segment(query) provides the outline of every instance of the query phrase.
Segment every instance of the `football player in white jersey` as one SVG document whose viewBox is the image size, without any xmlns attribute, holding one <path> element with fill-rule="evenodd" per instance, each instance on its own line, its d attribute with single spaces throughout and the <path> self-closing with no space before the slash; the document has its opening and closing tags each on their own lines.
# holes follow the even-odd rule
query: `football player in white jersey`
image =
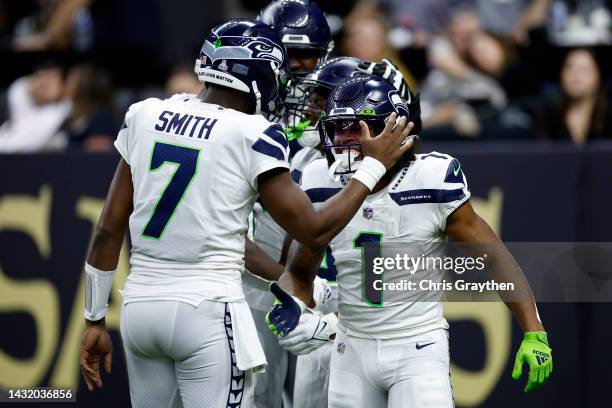
<svg viewBox="0 0 612 408">
<path fill-rule="evenodd" d="M 445 154 L 435 153 L 423 155 L 410 152 L 377 185 L 348 225 L 329 244 L 337 272 L 339 320 L 335 328 L 324 327 L 305 305 L 313 306 L 313 280 L 325 246 L 315 251 L 295 242 L 292 246 L 286 269 L 277 283 L 270 286 L 277 299 L 267 318 L 270 327 L 290 349 L 309 352 L 335 338 L 330 370 L 329 407 L 419 407 L 453 407 L 453 401 L 449 372 L 448 325 L 442 314 L 442 304 L 438 302 L 389 302 L 373 306 L 362 299 L 362 251 L 365 243 L 393 243 L 419 242 L 431 244 L 429 256 L 439 255 L 444 237 L 466 243 L 497 243 L 500 250 L 491 255 L 506 262 L 511 258 L 487 224 L 475 214 L 470 204 L 466 179 L 457 160 Z M 315 205 L 319 205 L 337 194 L 361 165 L 361 147 L 358 141 L 360 120 L 368 123 L 372 131 L 384 125 L 384 118 L 390 111 L 409 116 L 418 125 L 418 105 L 402 99 L 394 88 L 379 76 L 350 79 L 332 91 L 321 126 L 326 158 L 314 161 L 304 169 L 301 186 Z M 518 269 L 511 269 L 512 278 L 524 291 L 522 301 L 506 302 L 526 333 L 517 355 L 513 377 L 520 378 L 523 362 L 529 363 L 530 371 L 526 392 L 542 385 L 552 372 L 551 350 L 527 282 Z"/>
<path fill-rule="evenodd" d="M 296 88 L 292 85 L 301 77 L 314 69 L 317 63 L 325 60 L 333 48 L 333 42 L 328 24 L 323 12 L 315 2 L 300 0 L 274 0 L 261 10 L 258 19 L 273 28 L 287 50 L 289 80 L 284 102 L 295 98 Z M 255 403 L 258 408 L 281 408 L 283 404 L 283 389 L 287 398 L 291 399 L 295 366 L 295 357 L 280 347 L 275 337 L 268 329 L 264 321 L 264 317 L 274 297 L 270 293 L 266 283 L 253 279 L 252 275 L 246 274 L 244 289 L 268 363 L 268 368 L 265 373 L 257 376 L 255 386 Z M 278 262 L 286 231 L 273 219 L 259 199 L 253 209 L 249 231 L 249 237 L 271 257 Z M 307 155 L 321 155 L 310 149 L 304 149 L 298 141 L 291 138 L 291 133 L 284 129 L 289 141 L 290 171 L 293 175 L 296 167 L 301 169 L 300 164 L 303 160 L 293 156 L 297 153 L 303 157 Z M 271 119 L 284 127 L 289 123 L 287 115 L 284 111 Z"/>
<path fill-rule="evenodd" d="M 350 57 L 336 57 L 319 64 L 313 72 L 293 79 L 292 86 L 299 90 L 300 98 L 293 97 L 285 99 L 285 108 L 288 125 L 285 130 L 289 140 L 295 140 L 303 147 L 291 158 L 291 176 L 299 185 L 303 169 L 312 161 L 322 157 L 319 134 L 316 126 L 321 115 L 324 111 L 327 99 L 333 88 L 346 79 L 374 72 L 379 72 L 394 85 L 401 95 L 407 95 L 408 87 L 402 75 L 391 62 L 386 60 L 376 63 L 369 62 Z M 256 386 L 256 404 L 263 406 L 280 406 L 279 395 L 270 391 L 281 389 L 287 360 L 291 361 L 276 339 L 267 328 L 263 318 L 273 298 L 267 287 L 262 284 L 260 290 L 245 286 L 246 297 L 256 319 L 256 324 L 270 366 L 276 367 L 276 371 L 268 372 L 266 382 L 258 375 Z M 293 408 L 307 408 L 313 406 L 327 406 L 327 388 L 330 371 L 322 368 L 329 366 L 332 343 L 311 353 L 298 356 L 295 372 L 293 395 Z M 291 241 L 285 240 L 286 233 L 272 218 L 259 202 L 254 206 L 251 230 L 253 240 L 274 259 L 286 259 L 286 252 Z M 319 316 L 323 319 L 322 324 L 335 319 L 336 308 L 335 271 L 332 257 L 324 261 L 316 281 L 319 296 L 327 297 L 326 313 Z M 287 349 L 297 355 L 296 349 Z M 311 319 L 311 325 L 319 324 Z"/>
<path fill-rule="evenodd" d="M 304 146 L 291 160 L 291 174 L 296 182 L 300 183 L 302 172 L 309 163 L 323 156 L 317 124 L 325 110 L 328 98 L 333 89 L 345 80 L 378 72 L 394 86 L 400 94 L 409 98 L 409 88 L 402 75 L 390 61 L 384 60 L 377 63 L 365 61 L 351 57 L 336 57 L 319 64 L 314 71 L 294 81 L 293 86 L 299 89 L 302 97 L 286 102 L 285 108 L 292 121 L 286 129 L 289 139 L 293 138 Z M 329 379 L 329 364 L 333 344 L 331 342 L 311 351 L 294 335 L 278 342 L 292 353 L 298 354 L 293 395 L 293 408 L 307 408 L 315 406 L 327 406 L 327 395 Z M 337 307 L 336 269 L 330 247 L 328 247 L 315 281 L 316 295 L 319 313 L 308 316 L 308 329 L 303 325 L 304 332 L 318 328 L 325 330 L 335 326 Z M 270 225 L 277 225 L 263 212 L 257 222 L 259 236 L 272 237 L 268 232 Z M 286 259 L 290 239 L 284 242 L 281 260 Z M 280 243 L 281 237 L 277 235 L 275 239 Z"/>
<path fill-rule="evenodd" d="M 195 69 L 206 86 L 198 95 L 176 95 L 166 100 L 149 99 L 130 106 L 115 144 L 121 156 L 86 261 L 85 328 L 82 338 L 80 364 L 88 389 L 102 385 L 99 370 L 100 359 L 109 373 L 113 349 L 104 319 L 119 253 L 128 225 L 131 239 L 131 271 L 122 294 L 121 331 L 127 363 L 132 407 L 237 407 L 251 404 L 251 374 L 267 364 L 242 290 L 241 274 L 244 268 L 246 221 L 258 194 L 270 213 L 297 240 L 314 249 L 330 239 L 345 226 L 378 181 L 410 147 L 405 141 L 412 127 L 405 118 L 389 117 L 389 125 L 373 139 L 364 128 L 365 165 L 338 197 L 317 210 L 289 176 L 287 141 L 280 126 L 269 122 L 259 114 L 271 115 L 278 108 L 286 75 L 286 55 L 282 43 L 268 25 L 252 20 L 238 19 L 214 28 L 205 41 Z"/>
</svg>

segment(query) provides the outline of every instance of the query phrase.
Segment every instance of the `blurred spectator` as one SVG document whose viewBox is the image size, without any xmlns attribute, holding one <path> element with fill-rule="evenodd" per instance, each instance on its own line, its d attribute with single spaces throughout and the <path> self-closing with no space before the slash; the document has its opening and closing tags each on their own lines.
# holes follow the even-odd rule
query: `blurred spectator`
<svg viewBox="0 0 612 408">
<path fill-rule="evenodd" d="M 0 47 L 3 49 L 10 48 L 11 38 L 15 25 L 20 19 L 29 14 L 32 8 L 31 4 L 32 0 L 23 0 L 19 1 L 9 0 L 0 0 Z"/>
<path fill-rule="evenodd" d="M 550 0 L 529 0 L 526 6 L 516 22 L 512 31 L 512 37 L 516 43 L 526 45 L 528 42 L 528 38 L 529 32 L 537 28 L 544 26 L 547 20 L 548 12 L 550 4 Z"/>
<path fill-rule="evenodd" d="M 549 12 L 548 31 L 551 42 L 557 45 L 569 46 L 605 44 L 612 44 L 611 24 L 612 18 L 609 0 L 547 0 L 550 4 Z"/>
<path fill-rule="evenodd" d="M 57 131 L 70 112 L 70 102 L 63 100 L 64 86 L 63 68 L 54 63 L 46 63 L 37 68 L 32 75 L 17 79 L 8 89 L 8 104 L 9 118 L 0 128 L 0 152 L 29 152 L 44 149 L 59 149 L 65 146 L 64 141 L 56 136 Z"/>
<path fill-rule="evenodd" d="M 489 35 L 482 31 L 477 15 L 470 10 L 462 10 L 453 17 L 446 36 L 439 36 L 431 43 L 429 57 L 433 69 L 427 76 L 421 86 L 422 113 L 425 127 L 444 126 L 462 136 L 477 137 L 480 133 L 477 111 L 499 111 L 506 106 L 506 96 L 503 89 L 493 76 L 500 76 L 507 66 L 506 54 L 501 44 Z"/>
<path fill-rule="evenodd" d="M 593 51 L 589 49 L 581 48 L 569 52 L 562 66 L 560 75 L 561 91 L 560 99 L 543 108 L 539 119 L 539 128 L 540 136 L 549 140 L 572 140 L 575 144 L 582 145 L 588 140 L 604 138 L 612 138 L 612 108 L 605 93 L 602 81 L 602 70 Z"/>
<path fill-rule="evenodd" d="M 459 0 L 413 0 L 409 1 L 401 0 L 375 0 L 371 1 L 363 1 L 357 4 L 352 14 L 368 15 L 382 11 L 389 20 L 392 28 L 398 27 L 407 31 L 409 36 L 405 45 L 409 44 L 413 46 L 422 47 L 426 45 L 432 36 L 446 29 L 450 18 L 450 11 Z M 349 23 L 345 21 L 345 26 Z"/>
<path fill-rule="evenodd" d="M 534 0 L 476 0 L 474 3 L 477 8 L 483 29 L 497 36 L 505 38 L 511 38 L 513 33 L 516 28 L 518 23 L 524 18 L 523 16 L 528 12 L 530 3 Z"/>
<path fill-rule="evenodd" d="M 118 128 L 113 101 L 113 88 L 111 78 L 107 72 L 91 65 L 79 65 L 70 70 L 67 77 L 65 94 L 66 98 L 72 101 L 72 108 L 69 116 L 61 128 L 67 139 L 69 148 L 80 148 L 86 151 L 93 152 L 111 150 Z"/>
<path fill-rule="evenodd" d="M 434 37 L 447 29 L 453 16 L 457 11 L 465 8 L 473 9 L 478 22 L 485 30 L 494 34 L 499 37 L 510 38 L 515 34 L 524 39 L 528 31 L 535 26 L 544 24 L 549 0 L 390 0 L 370 0 L 359 2 L 355 8 L 355 12 L 368 14 L 377 10 L 383 11 L 391 23 L 391 43 L 398 48 L 409 46 L 418 48 L 427 46 Z"/>
<path fill-rule="evenodd" d="M 537 88 L 536 79 L 528 61 L 519 58 L 519 54 L 515 45 L 510 39 L 499 38 L 487 32 L 479 31 L 472 38 L 467 49 L 466 57 L 466 61 L 474 68 L 497 81 L 503 89 L 509 101 L 517 98 L 530 96 L 537 93 Z"/>
<path fill-rule="evenodd" d="M 611 0 L 531 0 L 515 25 L 513 32 L 514 39 L 519 43 L 526 44 L 528 32 L 534 28 L 546 26 L 550 42 L 556 45 L 567 46 L 606 44 L 612 44 L 612 38 L 611 27 L 612 15 L 610 10 Z"/>
<path fill-rule="evenodd" d="M 349 15 L 345 20 L 344 27 L 344 34 L 342 40 L 341 48 L 343 55 L 355 57 L 369 61 L 380 61 L 385 58 L 393 62 L 401 72 L 409 85 L 412 89 L 416 89 L 416 83 L 408 68 L 402 63 L 396 50 L 389 44 L 388 37 L 388 27 L 387 22 L 384 16 L 377 12 L 367 13 L 358 13 Z"/>
<path fill-rule="evenodd" d="M 508 58 L 501 43 L 492 36 L 484 32 L 477 32 L 472 37 L 470 42 L 467 46 L 467 56 L 472 65 L 484 73 L 495 78 L 499 77 L 503 74 L 504 70 L 508 64 Z"/>
<path fill-rule="evenodd" d="M 178 65 L 171 73 L 166 82 L 165 89 L 168 96 L 180 93 L 198 94 L 203 87 L 203 83 L 199 81 L 194 71 L 193 67 L 186 64 L 182 65 Z"/>
<path fill-rule="evenodd" d="M 72 47 L 80 51 L 87 51 L 93 44 L 93 27 L 88 8 L 93 0 L 37 0 L 38 7 L 34 13 L 18 22 L 13 34 L 13 48 L 17 51 L 67 50 Z"/>
</svg>

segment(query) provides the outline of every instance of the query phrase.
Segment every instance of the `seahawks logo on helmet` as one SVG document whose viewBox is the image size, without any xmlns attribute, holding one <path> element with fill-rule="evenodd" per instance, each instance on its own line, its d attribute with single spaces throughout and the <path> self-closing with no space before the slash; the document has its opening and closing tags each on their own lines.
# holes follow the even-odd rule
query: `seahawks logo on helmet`
<svg viewBox="0 0 612 408">
<path fill-rule="evenodd" d="M 276 67 L 282 65 L 284 57 L 283 52 L 278 46 L 264 38 L 250 39 L 246 39 L 242 37 L 236 39 L 240 39 L 240 45 L 230 45 L 231 37 L 224 37 L 227 39 L 226 43 L 217 48 L 213 43 L 208 40 L 205 43 L 201 58 L 202 58 L 202 63 L 206 63 L 205 56 L 212 61 L 223 59 L 227 60 L 240 59 L 262 59 L 269 60 L 275 63 Z"/>
<path fill-rule="evenodd" d="M 258 39 L 250 42 L 245 46 L 251 51 L 251 58 L 268 59 L 273 61 L 280 65 L 283 60 L 283 53 L 281 49 L 272 43 L 265 43 L 263 39 Z"/>
<path fill-rule="evenodd" d="M 401 109 L 408 113 L 408 107 L 406 103 L 400 96 L 397 91 L 398 90 L 388 91 L 388 96 L 389 100 L 393 103 L 394 108 L 396 112 L 401 113 Z"/>
</svg>

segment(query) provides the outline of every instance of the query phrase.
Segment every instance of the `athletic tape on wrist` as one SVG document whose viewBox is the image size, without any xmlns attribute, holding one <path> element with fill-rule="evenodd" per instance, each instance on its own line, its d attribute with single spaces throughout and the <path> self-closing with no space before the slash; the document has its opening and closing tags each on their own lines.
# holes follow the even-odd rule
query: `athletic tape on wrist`
<svg viewBox="0 0 612 408">
<path fill-rule="evenodd" d="M 85 265 L 86 281 L 85 303 L 84 314 L 85 319 L 92 321 L 97 321 L 103 318 L 107 314 L 108 308 L 108 301 L 114 278 L 116 271 L 102 271 L 86 263 Z"/>
<path fill-rule="evenodd" d="M 386 168 L 381 162 L 374 158 L 367 155 L 362 161 L 358 170 L 354 174 L 352 178 L 356 179 L 362 183 L 371 191 L 372 191 L 380 179 L 383 177 L 386 172 Z"/>
</svg>

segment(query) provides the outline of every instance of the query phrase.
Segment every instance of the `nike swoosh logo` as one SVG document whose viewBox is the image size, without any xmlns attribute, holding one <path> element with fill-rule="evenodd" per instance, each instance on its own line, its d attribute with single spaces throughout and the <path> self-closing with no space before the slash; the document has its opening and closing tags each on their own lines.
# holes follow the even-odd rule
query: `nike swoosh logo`
<svg viewBox="0 0 612 408">
<path fill-rule="evenodd" d="M 322 331 L 326 328 L 327 324 L 328 323 L 324 321 L 323 324 L 323 326 L 320 331 Z"/>
<path fill-rule="evenodd" d="M 322 331 L 326 328 L 327 324 L 327 322 L 326 321 L 322 321 L 323 325 L 319 330 L 319 326 L 321 325 L 321 322 L 319 322 L 311 339 L 327 341 L 328 339 L 318 337 Z"/>
<path fill-rule="evenodd" d="M 459 164 L 459 167 L 453 170 L 454 176 L 458 176 L 458 175 L 461 170 L 461 164 Z"/>
<path fill-rule="evenodd" d="M 434 342 L 429 343 L 420 345 L 417 343 L 416 345 L 416 349 L 419 350 L 426 347 L 431 345 L 436 343 Z"/>
</svg>

